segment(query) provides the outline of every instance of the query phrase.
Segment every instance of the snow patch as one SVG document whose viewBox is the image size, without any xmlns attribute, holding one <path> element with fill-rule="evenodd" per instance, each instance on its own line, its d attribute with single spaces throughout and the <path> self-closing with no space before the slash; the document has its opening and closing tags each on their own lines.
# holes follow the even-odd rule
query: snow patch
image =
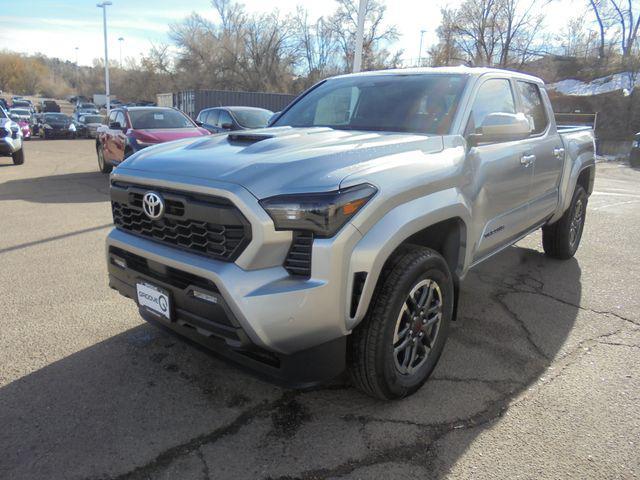
<svg viewBox="0 0 640 480">
<path fill-rule="evenodd" d="M 630 89 L 631 81 L 631 74 L 628 72 L 623 72 L 599 78 L 589 82 L 584 82 L 574 79 L 567 79 L 547 85 L 547 88 L 558 92 L 565 95 L 586 96 L 596 95 L 626 89 Z M 635 80 L 635 86 L 640 86 L 640 74 Z"/>
</svg>

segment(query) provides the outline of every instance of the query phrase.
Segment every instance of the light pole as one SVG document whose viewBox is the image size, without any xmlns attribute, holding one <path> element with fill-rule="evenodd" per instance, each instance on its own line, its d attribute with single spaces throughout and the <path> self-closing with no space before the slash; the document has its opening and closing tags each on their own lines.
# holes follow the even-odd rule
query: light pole
<svg viewBox="0 0 640 480">
<path fill-rule="evenodd" d="M 361 69 L 362 61 L 364 29 L 365 18 L 366 12 L 366 7 L 369 0 L 359 0 L 358 21 L 357 25 L 356 38 L 356 42 L 354 54 L 353 68 L 353 72 L 359 72 Z"/>
<path fill-rule="evenodd" d="M 112 5 L 112 1 L 105 1 L 96 5 L 96 6 L 103 9 L 103 20 L 104 40 L 105 56 L 104 54 L 105 66 L 105 83 L 106 105 L 106 114 L 108 118 L 110 111 L 110 97 L 109 74 L 108 47 L 107 38 L 107 18 L 106 13 L 107 11 L 106 7 Z"/>
<path fill-rule="evenodd" d="M 118 38 L 119 46 L 119 51 L 120 69 L 124 68 L 123 67 L 122 60 L 122 44 L 124 40 L 123 36 Z"/>
<path fill-rule="evenodd" d="M 421 30 L 420 35 L 419 53 L 418 58 L 418 67 L 422 66 L 421 63 L 422 49 L 424 32 L 425 34 L 426 30 Z"/>
</svg>

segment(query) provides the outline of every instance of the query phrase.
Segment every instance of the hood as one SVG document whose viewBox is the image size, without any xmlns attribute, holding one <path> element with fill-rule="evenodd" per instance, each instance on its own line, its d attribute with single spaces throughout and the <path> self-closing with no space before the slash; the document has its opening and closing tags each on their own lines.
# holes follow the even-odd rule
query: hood
<svg viewBox="0 0 640 480">
<path fill-rule="evenodd" d="M 133 130 L 132 134 L 137 140 L 148 143 L 162 143 L 186 138 L 199 137 L 205 135 L 209 135 L 209 132 L 200 128 L 195 127 L 193 128 L 161 129 L 147 129 Z"/>
<path fill-rule="evenodd" d="M 302 128 L 278 127 L 221 134 L 198 139 L 191 139 L 147 148 L 132 156 L 121 165 L 121 169 L 135 169 L 163 175 L 188 176 L 238 184 L 244 187 L 259 198 L 285 193 L 314 192 L 336 190 L 344 178 L 359 171 L 383 168 L 392 162 L 401 162 L 404 155 L 411 152 L 434 153 L 443 150 L 442 137 L 411 134 L 379 133 L 336 130 L 328 128 Z"/>
</svg>

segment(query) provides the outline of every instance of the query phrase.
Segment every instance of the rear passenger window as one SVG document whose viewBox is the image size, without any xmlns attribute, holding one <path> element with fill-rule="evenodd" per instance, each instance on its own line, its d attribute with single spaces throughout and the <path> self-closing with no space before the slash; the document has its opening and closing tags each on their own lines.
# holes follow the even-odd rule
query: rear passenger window
<svg viewBox="0 0 640 480">
<path fill-rule="evenodd" d="M 532 134 L 540 134 L 546 129 L 548 122 L 540 91 L 537 85 L 532 83 L 522 81 L 518 81 L 517 84 L 520 95 L 522 100 L 523 112 L 529 120 L 532 130 Z"/>
<path fill-rule="evenodd" d="M 510 82 L 505 79 L 492 79 L 483 83 L 479 88 L 472 110 L 467 129 L 467 133 L 473 133 L 477 128 L 481 126 L 484 119 L 489 113 L 510 113 L 515 114 L 515 104 Z"/>
</svg>

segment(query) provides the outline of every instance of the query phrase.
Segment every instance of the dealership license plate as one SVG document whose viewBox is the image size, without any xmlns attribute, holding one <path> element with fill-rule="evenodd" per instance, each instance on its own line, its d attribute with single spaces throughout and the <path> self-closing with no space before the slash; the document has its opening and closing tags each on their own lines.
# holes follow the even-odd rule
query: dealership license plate
<svg viewBox="0 0 640 480">
<path fill-rule="evenodd" d="M 168 293 L 154 286 L 147 283 L 137 283 L 136 288 L 138 302 L 140 306 L 144 307 L 156 315 L 166 318 L 167 320 L 171 320 L 171 305 Z"/>
</svg>

